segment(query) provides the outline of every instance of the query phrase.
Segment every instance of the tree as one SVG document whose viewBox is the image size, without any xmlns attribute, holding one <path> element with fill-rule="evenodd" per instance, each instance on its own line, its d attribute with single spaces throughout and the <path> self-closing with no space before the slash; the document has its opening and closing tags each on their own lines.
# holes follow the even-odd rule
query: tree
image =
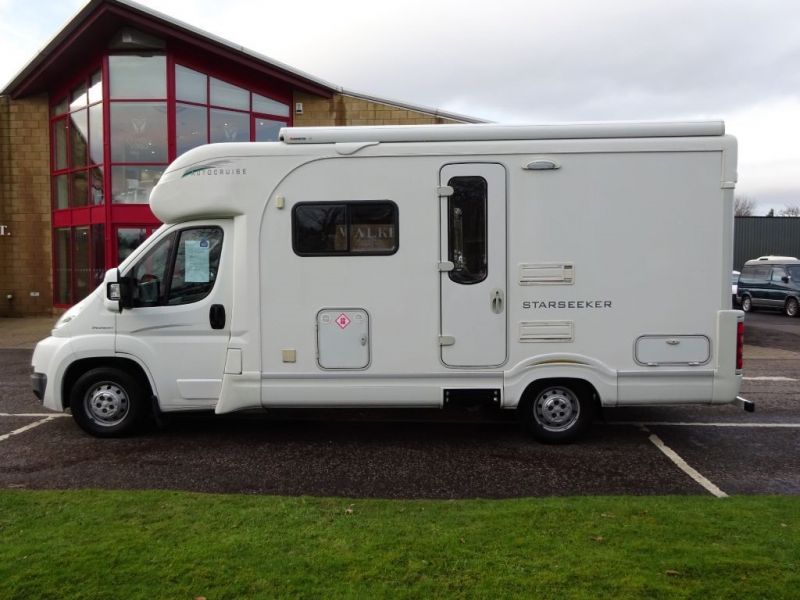
<svg viewBox="0 0 800 600">
<path fill-rule="evenodd" d="M 784 209 L 781 210 L 779 214 L 780 216 L 789 217 L 800 217 L 800 206 L 796 205 L 787 204 Z"/>
<path fill-rule="evenodd" d="M 735 216 L 752 216 L 755 206 L 754 200 L 746 196 L 735 196 L 734 205 Z"/>
<path fill-rule="evenodd" d="M 769 217 L 774 217 L 775 215 L 774 210 L 772 207 L 767 214 L 766 216 Z"/>
</svg>

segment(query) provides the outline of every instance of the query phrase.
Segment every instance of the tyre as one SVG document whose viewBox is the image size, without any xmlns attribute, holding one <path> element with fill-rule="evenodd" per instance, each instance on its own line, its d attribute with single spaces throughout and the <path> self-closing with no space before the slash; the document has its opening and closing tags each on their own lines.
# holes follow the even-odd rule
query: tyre
<svg viewBox="0 0 800 600">
<path fill-rule="evenodd" d="M 742 296 L 741 303 L 741 307 L 744 312 L 749 312 L 753 311 L 752 300 L 750 296 Z"/>
<path fill-rule="evenodd" d="M 592 423 L 596 410 L 594 391 L 587 383 L 575 380 L 552 380 L 532 385 L 526 393 L 521 406 L 523 422 L 536 440 L 548 443 L 566 443 L 577 439 Z"/>
<path fill-rule="evenodd" d="M 111 367 L 102 367 L 89 370 L 77 379 L 70 393 L 70 407 L 74 419 L 81 428 L 95 437 L 118 437 L 134 433 L 141 424 L 146 414 L 148 395 L 145 386 L 135 377 L 125 371 Z"/>
<path fill-rule="evenodd" d="M 784 311 L 786 315 L 792 317 L 796 317 L 800 316 L 800 305 L 795 297 L 791 297 L 787 299 L 784 307 Z"/>
</svg>

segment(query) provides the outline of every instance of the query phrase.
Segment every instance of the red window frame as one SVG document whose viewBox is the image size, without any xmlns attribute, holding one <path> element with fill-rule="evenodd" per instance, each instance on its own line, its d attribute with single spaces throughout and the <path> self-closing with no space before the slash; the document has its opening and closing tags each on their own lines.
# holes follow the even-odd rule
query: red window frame
<svg viewBox="0 0 800 600">
<path fill-rule="evenodd" d="M 221 69 L 208 68 L 209 63 L 190 49 L 167 47 L 163 54 L 166 58 L 166 99 L 142 98 L 129 98 L 113 100 L 110 96 L 109 56 L 127 54 L 107 51 L 87 62 L 90 66 L 82 69 L 52 94 L 49 118 L 49 130 L 51 154 L 50 176 L 51 188 L 53 278 L 54 286 L 54 307 L 65 308 L 71 305 L 56 302 L 58 282 L 56 268 L 56 229 L 70 228 L 71 249 L 69 253 L 70 295 L 71 304 L 79 300 L 75 295 L 74 244 L 75 227 L 89 226 L 90 235 L 90 270 L 96 270 L 100 265 L 94 265 L 94 243 L 92 225 L 104 225 L 104 248 L 105 270 L 118 264 L 117 232 L 120 227 L 146 228 L 148 237 L 161 224 L 146 204 L 114 204 L 112 194 L 112 168 L 116 166 L 140 166 L 165 167 L 176 159 L 177 143 L 177 123 L 176 110 L 178 103 L 205 107 L 206 111 L 206 141 L 211 139 L 211 109 L 229 110 L 247 115 L 249 120 L 249 141 L 255 141 L 257 118 L 281 122 L 288 126 L 293 125 L 292 102 L 292 88 L 279 82 L 266 82 L 261 75 L 237 67 L 223 73 Z M 149 163 L 111 162 L 111 105 L 115 102 L 167 102 L 167 163 Z M 102 107 L 103 139 L 102 163 L 92 163 L 89 148 L 91 128 L 87 128 L 87 164 L 83 167 L 72 168 L 69 107 L 72 90 L 81 83 L 86 84 L 87 92 L 91 85 L 91 77 L 100 70 L 102 81 L 102 97 L 99 102 Z M 89 182 L 95 168 L 103 169 L 103 203 L 96 205 L 89 204 L 89 189 L 87 189 L 87 206 L 74 206 L 72 200 L 71 173 L 85 172 Z M 200 72 L 206 76 L 206 103 L 178 101 L 176 95 L 176 65 Z M 249 110 L 239 110 L 210 103 L 210 76 L 249 92 Z M 54 123 L 62 119 L 66 121 L 67 167 L 56 170 L 56 151 Z M 253 93 L 289 106 L 288 117 L 253 111 Z M 66 175 L 68 184 L 68 207 L 56 209 L 56 176 Z M 53 109 L 63 97 L 68 98 L 68 111 L 54 116 Z M 98 105 L 87 101 L 85 108 L 89 120 L 89 107 Z"/>
</svg>

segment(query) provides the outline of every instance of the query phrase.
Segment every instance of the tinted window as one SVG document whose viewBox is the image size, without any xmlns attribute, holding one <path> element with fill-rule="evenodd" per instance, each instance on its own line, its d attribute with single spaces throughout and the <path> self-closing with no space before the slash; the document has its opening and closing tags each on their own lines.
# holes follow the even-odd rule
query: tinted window
<svg viewBox="0 0 800 600">
<path fill-rule="evenodd" d="M 300 255 L 359 255 L 392 254 L 398 250 L 398 221 L 397 206 L 391 202 L 350 202 L 348 203 L 306 203 L 296 205 L 293 211 L 293 250 Z"/>
<path fill-rule="evenodd" d="M 451 280 L 461 284 L 473 284 L 481 282 L 487 277 L 488 269 L 487 244 L 487 182 L 483 177 L 470 176 L 452 178 L 448 183 L 454 190 L 448 201 L 448 260 L 454 264 L 454 269 L 448 273 Z"/>
<path fill-rule="evenodd" d="M 745 266 L 739 279 L 739 283 L 749 284 L 762 283 L 768 281 L 771 269 L 769 266 L 757 265 L 750 266 Z"/>
<path fill-rule="evenodd" d="M 787 268 L 789 276 L 796 285 L 799 280 L 800 282 L 800 265 L 798 266 L 791 266 Z"/>
</svg>

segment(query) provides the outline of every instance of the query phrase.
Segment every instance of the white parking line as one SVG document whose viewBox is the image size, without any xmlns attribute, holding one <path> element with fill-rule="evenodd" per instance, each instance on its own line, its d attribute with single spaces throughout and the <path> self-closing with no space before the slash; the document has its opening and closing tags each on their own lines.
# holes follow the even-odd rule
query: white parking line
<svg viewBox="0 0 800 600">
<path fill-rule="evenodd" d="M 55 418 L 64 417 L 69 417 L 70 415 L 66 413 L 0 413 L 0 417 L 26 417 L 30 418 L 45 417 L 51 417 Z"/>
<path fill-rule="evenodd" d="M 50 421 L 55 417 L 52 415 L 35 422 L 15 430 L 7 434 L 0 435 L 0 442 L 4 441 L 15 435 L 17 435 Z"/>
<path fill-rule="evenodd" d="M 795 378 L 784 377 L 780 376 L 757 376 L 755 377 L 743 377 L 742 379 L 746 381 L 763 381 L 786 382 L 799 381 Z"/>
<path fill-rule="evenodd" d="M 800 428 L 800 423 L 783 423 L 735 422 L 658 422 L 652 421 L 648 422 L 636 421 L 615 421 L 605 423 L 608 425 L 620 426 L 624 425 L 631 426 L 668 426 L 691 427 L 720 427 L 743 428 Z"/>
<path fill-rule="evenodd" d="M 649 440 L 677 466 L 711 494 L 719 498 L 724 498 L 729 496 L 718 487 L 692 467 L 674 451 L 669 447 L 656 435 L 651 433 L 645 426 L 640 426 L 644 432 L 649 434 Z"/>
</svg>

